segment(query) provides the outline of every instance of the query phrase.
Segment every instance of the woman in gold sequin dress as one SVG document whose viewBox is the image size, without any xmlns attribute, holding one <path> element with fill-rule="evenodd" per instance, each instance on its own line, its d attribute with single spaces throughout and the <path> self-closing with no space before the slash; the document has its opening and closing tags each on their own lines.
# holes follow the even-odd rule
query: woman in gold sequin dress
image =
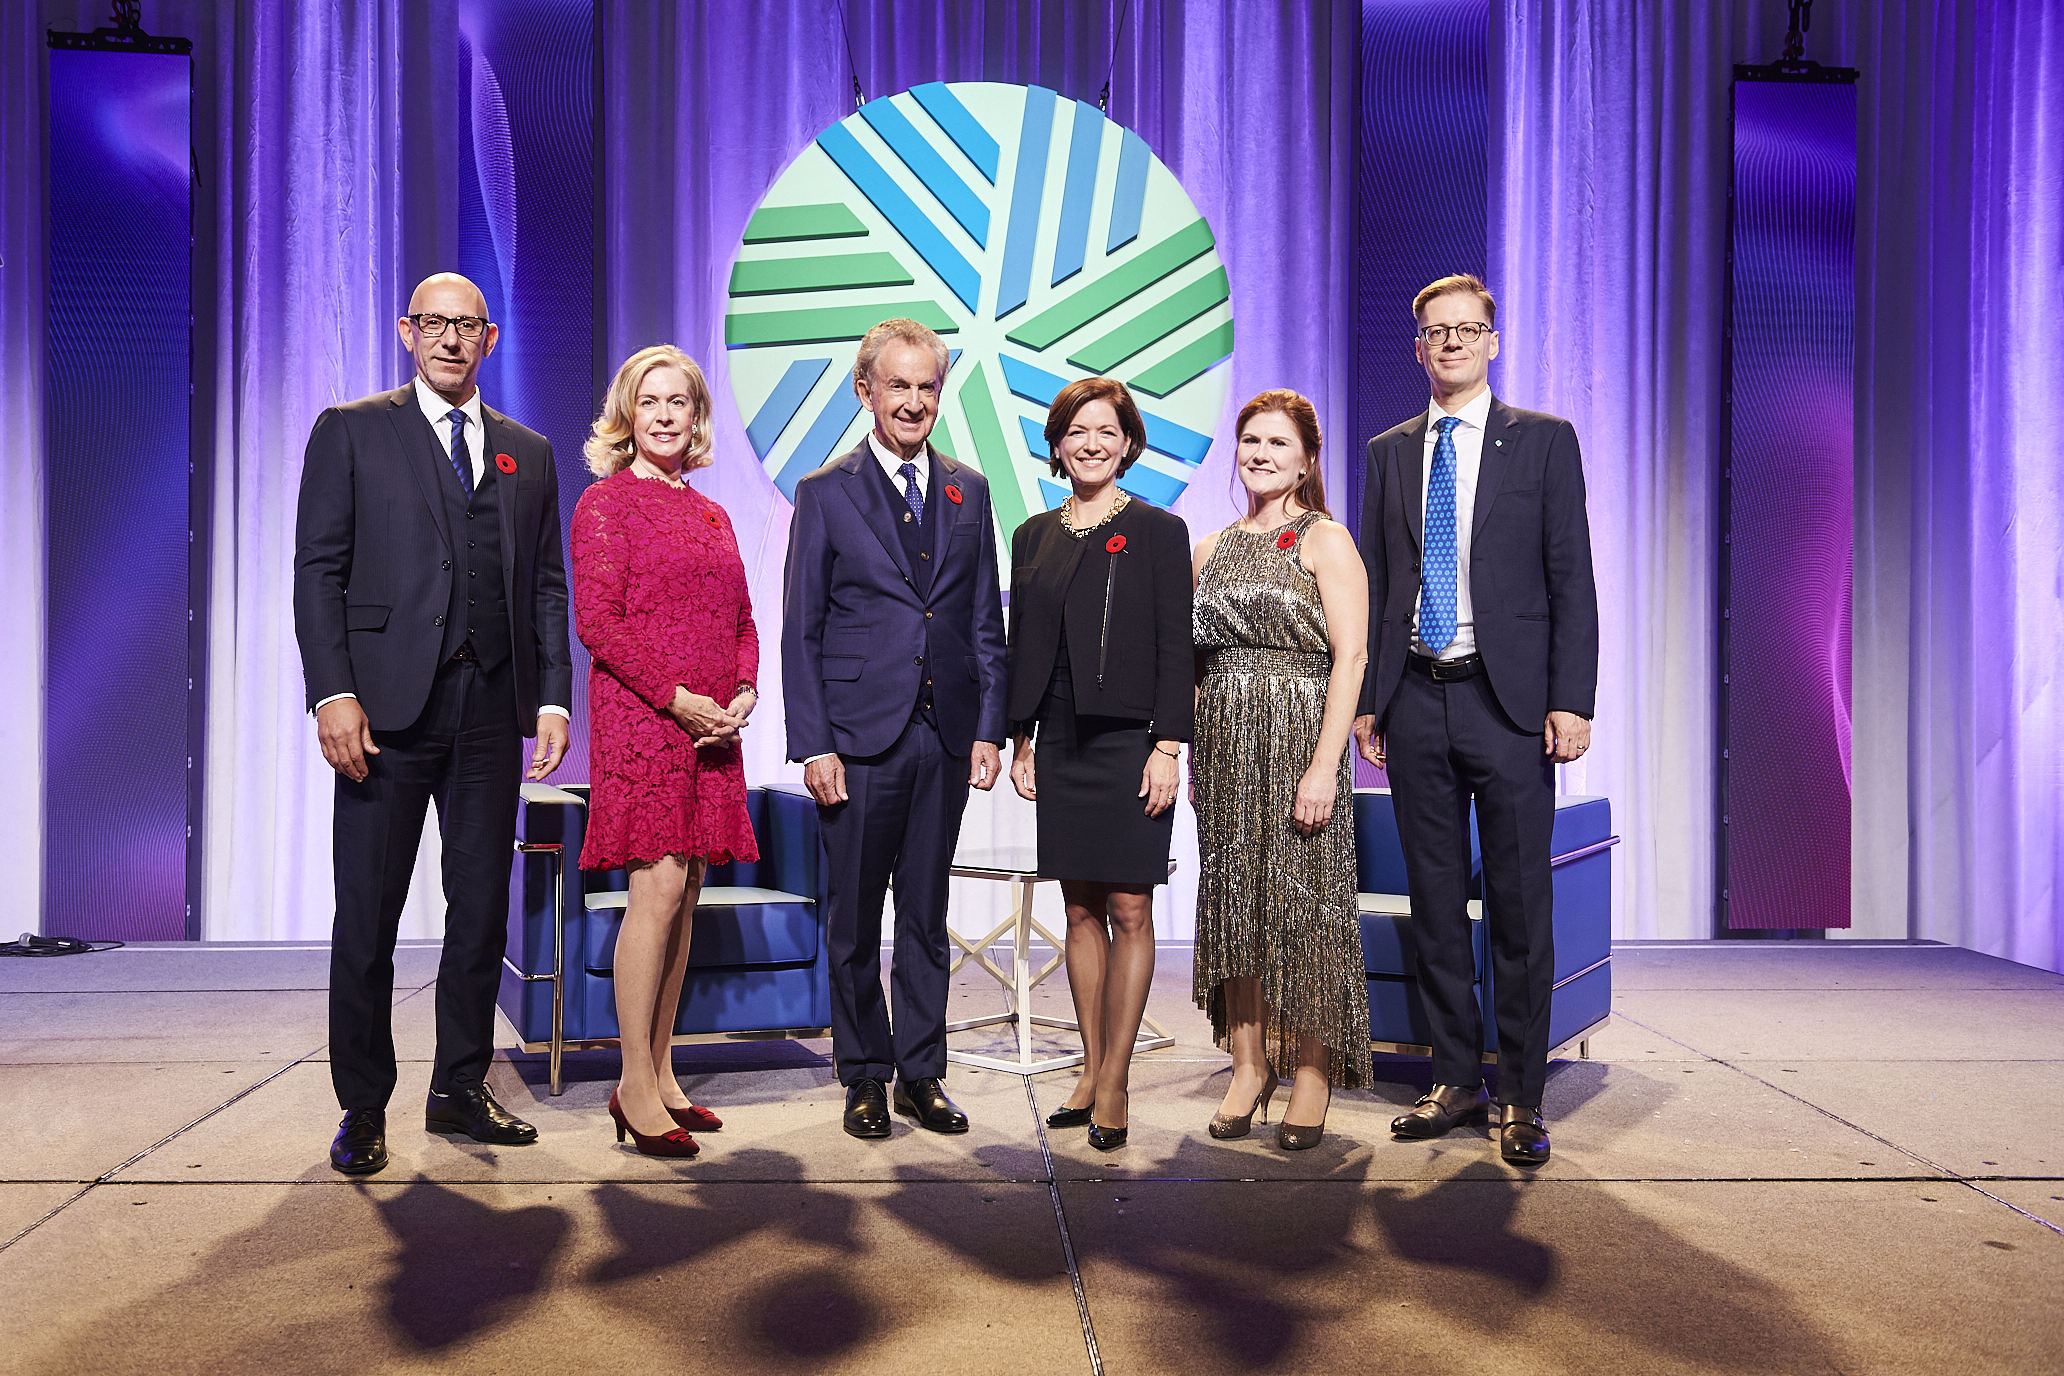
<svg viewBox="0 0 2064 1376">
<path fill-rule="evenodd" d="M 1321 439 L 1313 405 L 1296 392 L 1273 389 L 1249 402 L 1238 418 L 1238 473 L 1248 495 L 1248 516 L 1200 543 L 1195 553 L 1194 638 L 1203 671 L 1196 714 L 1192 777 L 1201 849 L 1193 993 L 1234 1062 L 1232 1083 L 1208 1130 L 1218 1139 L 1244 1136 L 1277 1087 L 1277 1067 L 1293 1057 L 1296 1077 L 1276 1136 L 1284 1149 L 1306 1149 L 1320 1140 L 1333 1084 L 1355 1089 L 1369 1082 L 1369 1018 L 1356 895 L 1349 736 L 1366 660 L 1367 576 L 1349 531 L 1328 517 L 1318 463 Z"/>
</svg>

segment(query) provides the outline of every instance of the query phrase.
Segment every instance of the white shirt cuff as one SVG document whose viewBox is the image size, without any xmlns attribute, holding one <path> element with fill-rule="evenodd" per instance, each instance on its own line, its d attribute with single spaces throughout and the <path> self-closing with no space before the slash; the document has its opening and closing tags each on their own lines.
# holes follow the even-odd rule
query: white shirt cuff
<svg viewBox="0 0 2064 1376">
<path fill-rule="evenodd" d="M 548 714 L 557 715 L 570 721 L 570 713 L 566 708 L 556 705 L 546 704 L 539 707 L 538 712 L 540 716 Z"/>
<path fill-rule="evenodd" d="M 317 702 L 312 710 L 318 711 L 323 707 L 336 701 L 348 699 L 355 699 L 355 693 L 343 693 L 327 697 Z"/>
<path fill-rule="evenodd" d="M 808 757 L 803 762 L 805 767 L 820 760 L 834 757 L 838 752 L 826 752 Z"/>
</svg>

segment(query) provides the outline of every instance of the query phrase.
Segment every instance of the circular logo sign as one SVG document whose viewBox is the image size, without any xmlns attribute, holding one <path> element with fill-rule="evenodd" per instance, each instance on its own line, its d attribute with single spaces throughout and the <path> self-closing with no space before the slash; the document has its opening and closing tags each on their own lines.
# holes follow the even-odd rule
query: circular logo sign
<svg viewBox="0 0 2064 1376">
<path fill-rule="evenodd" d="M 933 445 L 987 475 L 1005 550 L 1011 533 L 1030 514 L 1059 504 L 1068 488 L 1049 476 L 1043 423 L 1054 393 L 1074 379 L 1105 374 L 1125 381 L 1143 410 L 1149 447 L 1119 485 L 1163 507 L 1178 498 L 1204 459 L 1225 400 L 1233 333 L 1227 279 L 1210 230 L 1174 177 L 1138 135 L 1045 88 L 989 83 L 932 83 L 869 104 L 825 130 L 778 178 L 749 222 L 730 278 L 726 338 L 731 383 L 752 447 L 786 497 L 804 475 L 859 443 L 871 423 L 850 386 L 859 338 L 883 318 L 910 317 L 937 329 L 954 355 Z"/>
</svg>

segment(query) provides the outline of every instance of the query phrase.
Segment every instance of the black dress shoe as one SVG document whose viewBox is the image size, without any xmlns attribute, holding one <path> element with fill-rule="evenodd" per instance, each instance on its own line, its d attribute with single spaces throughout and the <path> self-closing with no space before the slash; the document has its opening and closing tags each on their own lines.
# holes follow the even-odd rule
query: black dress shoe
<svg viewBox="0 0 2064 1376">
<path fill-rule="evenodd" d="M 881 1139 L 890 1135 L 886 1088 L 881 1080 L 863 1077 L 848 1087 L 843 1123 L 844 1130 L 851 1136 L 864 1139 Z"/>
<path fill-rule="evenodd" d="M 1061 1107 L 1047 1116 L 1045 1122 L 1048 1127 L 1054 1129 L 1069 1129 L 1093 1125 L 1093 1106 L 1078 1108 Z"/>
<path fill-rule="evenodd" d="M 357 1175 L 377 1173 L 389 1162 L 385 1139 L 385 1114 L 382 1108 L 359 1108 L 346 1111 L 330 1150 L 330 1161 L 334 1169 L 343 1173 Z"/>
<path fill-rule="evenodd" d="M 490 1089 L 484 1084 L 470 1088 L 457 1088 L 445 1093 L 431 1090 L 426 1105 L 426 1131 L 444 1133 L 461 1132 L 483 1143 L 506 1145 L 534 1144 L 538 1135 L 534 1127 L 510 1113 L 495 1100 Z"/>
<path fill-rule="evenodd" d="M 1482 1121 L 1487 1116 L 1490 1100 L 1482 1084 L 1472 1086 L 1435 1086 L 1429 1093 L 1418 1100 L 1411 1111 L 1394 1119 L 1390 1131 L 1396 1136 L 1420 1139 L 1438 1138 L 1459 1124 Z"/>
<path fill-rule="evenodd" d="M 945 1094 L 942 1080 L 937 1077 L 925 1077 L 911 1082 L 898 1078 L 894 1103 L 897 1112 L 915 1117 L 920 1126 L 935 1132 L 954 1134 L 966 1132 L 969 1126 L 967 1117 Z"/>
<path fill-rule="evenodd" d="M 1550 1158 L 1550 1140 L 1538 1107 L 1503 1105 L 1501 1115 L 1500 1148 L 1503 1160 L 1516 1165 L 1539 1166 Z"/>
</svg>

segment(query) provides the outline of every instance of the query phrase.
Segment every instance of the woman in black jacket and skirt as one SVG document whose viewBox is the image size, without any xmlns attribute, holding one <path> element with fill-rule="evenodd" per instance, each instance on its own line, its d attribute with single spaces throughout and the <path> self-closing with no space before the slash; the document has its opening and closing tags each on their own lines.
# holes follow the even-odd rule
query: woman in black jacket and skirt
<svg viewBox="0 0 2064 1376">
<path fill-rule="evenodd" d="M 1027 520 L 1013 536 L 1008 707 L 1016 744 L 1011 777 L 1018 794 L 1037 804 L 1039 874 L 1060 881 L 1067 915 L 1066 963 L 1085 1056 L 1082 1076 L 1064 1105 L 1046 1119 L 1051 1128 L 1090 1126 L 1090 1144 L 1105 1151 L 1125 1144 L 1129 1063 L 1154 973 L 1152 890 L 1166 881 L 1181 744 L 1192 738 L 1194 672 L 1188 532 L 1182 519 L 1123 492 L 1116 484 L 1146 447 L 1145 423 L 1123 383 L 1094 377 L 1071 383 L 1053 399 L 1045 429 L 1054 475 L 1066 473 L 1073 491 L 1060 507 Z"/>
</svg>

